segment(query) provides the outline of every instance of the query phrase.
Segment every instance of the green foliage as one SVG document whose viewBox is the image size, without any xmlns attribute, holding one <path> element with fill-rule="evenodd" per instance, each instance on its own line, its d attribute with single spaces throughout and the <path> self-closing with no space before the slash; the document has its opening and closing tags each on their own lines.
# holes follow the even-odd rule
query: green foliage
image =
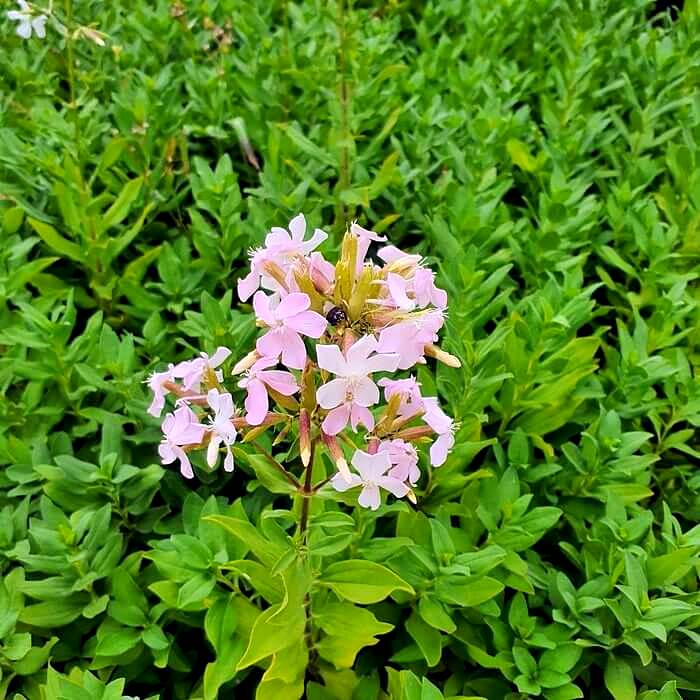
<svg viewBox="0 0 700 700">
<path fill-rule="evenodd" d="M 105 49 L 82 39 L 69 42 L 49 22 L 46 40 L 21 40 L 2 10 L 0 66 L 0 509 L 0 698 L 34 700 L 275 698 L 436 700 L 700 698 L 700 442 L 699 322 L 700 136 L 698 9 L 693 1 L 674 14 L 659 14 L 650 0 L 491 2 L 481 0 L 375 3 L 217 1 L 73 3 L 75 20 L 109 34 Z M 462 359 L 462 371 L 431 364 L 418 372 L 426 394 L 437 394 L 460 423 L 453 454 L 439 470 L 425 466 L 416 508 L 401 502 L 369 513 L 319 493 L 310 507 L 308 547 L 293 536 L 300 507 L 294 487 L 248 443 L 238 444 L 233 477 L 196 464 L 201 479 L 190 483 L 157 464 L 158 424 L 147 416 L 144 379 L 154 367 L 226 344 L 238 358 L 251 346 L 255 324 L 235 298 L 235 283 L 266 231 L 303 210 L 314 227 L 326 222 L 335 245 L 352 217 L 431 259 L 451 300 L 444 346 Z"/>
</svg>

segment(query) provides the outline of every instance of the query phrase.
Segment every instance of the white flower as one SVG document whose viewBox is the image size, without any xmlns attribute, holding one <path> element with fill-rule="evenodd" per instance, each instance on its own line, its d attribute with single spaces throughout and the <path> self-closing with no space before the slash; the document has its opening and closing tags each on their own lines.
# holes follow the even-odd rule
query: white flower
<svg viewBox="0 0 700 700">
<path fill-rule="evenodd" d="M 25 39 L 30 38 L 33 32 L 40 38 L 44 38 L 46 35 L 45 25 L 48 18 L 45 14 L 40 14 L 34 17 L 32 10 L 25 0 L 17 0 L 20 9 L 8 11 L 7 16 L 10 20 L 19 22 L 16 29 L 16 34 Z"/>
<path fill-rule="evenodd" d="M 207 401 L 210 407 L 214 411 L 214 415 L 206 429 L 211 433 L 210 441 L 207 452 L 207 462 L 210 467 L 214 467 L 218 459 L 219 446 L 223 443 L 226 449 L 226 456 L 224 462 L 224 470 L 229 472 L 234 470 L 234 460 L 231 448 L 237 436 L 237 432 L 231 420 L 234 414 L 235 410 L 231 395 L 227 393 L 219 393 L 215 388 L 207 393 Z"/>
</svg>

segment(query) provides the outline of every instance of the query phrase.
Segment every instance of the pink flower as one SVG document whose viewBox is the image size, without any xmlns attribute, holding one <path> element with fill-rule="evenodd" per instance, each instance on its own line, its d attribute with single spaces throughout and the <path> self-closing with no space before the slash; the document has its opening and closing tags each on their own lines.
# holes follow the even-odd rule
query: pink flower
<svg viewBox="0 0 700 700">
<path fill-rule="evenodd" d="M 349 348 L 344 357 L 337 345 L 316 345 L 318 366 L 334 374 L 336 378 L 317 389 L 317 400 L 322 408 L 331 410 L 322 423 L 323 431 L 329 435 L 336 435 L 346 426 L 349 419 L 354 431 L 360 422 L 370 431 L 374 426 L 374 418 L 367 408 L 379 402 L 379 389 L 369 375 L 375 372 L 396 370 L 399 357 L 395 354 L 373 354 L 378 346 L 376 339 L 370 335 L 362 337 Z"/>
<path fill-rule="evenodd" d="M 200 353 L 200 357 L 192 360 L 180 362 L 171 369 L 173 377 L 181 379 L 182 383 L 183 389 L 190 391 L 199 391 L 201 382 L 207 373 L 211 372 L 219 383 L 223 381 L 223 375 L 221 371 L 216 369 L 231 355 L 231 351 L 227 348 L 220 346 L 210 358 L 206 352 Z"/>
<path fill-rule="evenodd" d="M 263 357 L 254 364 L 246 373 L 245 377 L 239 381 L 238 386 L 247 390 L 247 397 L 245 401 L 246 415 L 246 421 L 251 425 L 260 425 L 267 414 L 269 406 L 267 387 L 285 396 L 291 396 L 300 389 L 295 378 L 290 372 L 267 369 L 277 364 L 277 358 Z"/>
<path fill-rule="evenodd" d="M 206 427 L 200 424 L 197 415 L 187 406 L 182 405 L 172 413 L 167 414 L 162 424 L 163 439 L 159 446 L 159 452 L 163 464 L 169 464 L 179 458 L 180 464 L 180 472 L 187 478 L 193 478 L 194 475 L 190 461 L 182 447 L 188 445 L 195 445 L 201 443 L 205 433 Z"/>
<path fill-rule="evenodd" d="M 165 404 L 165 397 L 170 391 L 163 385 L 167 382 L 173 382 L 175 378 L 173 375 L 173 369 L 174 365 L 170 364 L 168 370 L 160 372 L 153 372 L 146 381 L 150 389 L 153 393 L 153 400 L 146 412 L 155 417 L 160 416 Z"/>
<path fill-rule="evenodd" d="M 356 274 L 359 275 L 362 271 L 366 256 L 372 241 L 378 242 L 387 240 L 386 237 L 380 235 L 372 231 L 366 229 L 353 222 L 350 227 L 350 233 L 358 239 L 356 265 Z"/>
<path fill-rule="evenodd" d="M 387 275 L 387 287 L 389 295 L 389 299 L 395 307 L 404 310 L 413 310 L 416 306 L 416 300 L 409 298 L 408 293 L 410 289 L 409 281 L 402 276 L 395 273 L 389 272 Z"/>
<path fill-rule="evenodd" d="M 408 481 L 412 486 L 415 485 L 420 477 L 420 471 L 418 467 L 418 455 L 414 446 L 400 439 L 382 441 L 379 446 L 378 452 L 386 452 L 389 456 L 392 466 L 387 476 L 395 478 L 403 482 Z"/>
<path fill-rule="evenodd" d="M 381 451 L 374 454 L 369 454 L 360 450 L 356 450 L 351 462 L 359 474 L 351 474 L 350 483 L 340 474 L 336 474 L 330 481 L 333 488 L 340 492 L 359 486 L 363 487 L 358 498 L 358 504 L 363 507 L 368 507 L 375 511 L 381 503 L 380 488 L 388 491 L 398 498 L 405 496 L 409 491 L 408 486 L 401 480 L 386 474 L 392 467 L 388 451 Z"/>
<path fill-rule="evenodd" d="M 421 259 L 420 255 L 407 253 L 392 245 L 389 245 L 381 248 L 378 252 L 378 257 L 386 263 L 388 264 L 399 261 L 399 260 L 409 265 L 417 265 Z"/>
<path fill-rule="evenodd" d="M 434 272 L 424 267 L 418 266 L 414 272 L 412 280 L 412 289 L 418 308 L 424 308 L 430 304 L 432 304 L 439 309 L 445 309 L 447 306 L 447 293 L 443 290 L 436 287 L 434 282 L 435 276 Z"/>
<path fill-rule="evenodd" d="M 325 293 L 329 291 L 335 279 L 335 266 L 329 262 L 325 260 L 322 254 L 318 252 L 313 252 L 308 258 L 308 274 L 314 285 L 320 292 Z"/>
<path fill-rule="evenodd" d="M 422 412 L 424 409 L 422 396 L 420 392 L 420 385 L 414 377 L 410 377 L 405 379 L 394 380 L 387 378 L 380 379 L 378 383 L 384 390 L 385 398 L 388 402 L 391 397 L 397 394 L 401 396 L 401 400 L 398 411 L 398 415 L 403 418 L 408 418 Z"/>
<path fill-rule="evenodd" d="M 430 449 L 431 464 L 437 468 L 445 462 L 450 451 L 454 445 L 454 422 L 440 407 L 436 397 L 425 397 L 423 400 L 425 414 L 421 417 L 438 436 Z"/>
<path fill-rule="evenodd" d="M 271 262 L 281 268 L 283 272 L 287 272 L 291 262 L 297 257 L 308 255 L 327 238 L 327 234 L 319 229 L 315 229 L 311 238 L 305 242 L 306 222 L 303 214 L 299 214 L 289 222 L 289 231 L 279 227 L 273 227 L 266 237 L 264 248 L 251 251 L 251 270 L 249 274 L 237 282 L 238 294 L 242 301 L 246 301 L 260 286 L 271 291 L 281 291 L 279 283 L 268 275 L 265 271 L 265 263 Z"/>
<path fill-rule="evenodd" d="M 447 293 L 443 290 L 436 287 L 434 283 L 434 274 L 431 270 L 421 267 L 416 267 L 411 277 L 407 277 L 391 272 L 387 273 L 387 288 L 390 302 L 397 308 L 410 311 L 416 308 L 424 308 L 431 304 L 440 309 L 445 309 L 447 305 Z"/>
<path fill-rule="evenodd" d="M 207 462 L 210 467 L 214 467 L 218 459 L 219 447 L 223 443 L 226 449 L 226 456 L 224 462 L 224 469 L 229 472 L 234 470 L 234 462 L 231 447 L 235 441 L 237 432 L 232 420 L 235 410 L 231 394 L 227 393 L 219 393 L 215 388 L 207 393 L 207 403 L 214 412 L 214 416 L 210 418 L 210 422 L 206 429 L 211 435 L 207 451 Z"/>
<path fill-rule="evenodd" d="M 393 324 L 382 329 L 380 333 L 378 351 L 384 353 L 396 353 L 400 356 L 398 369 L 408 369 L 423 359 L 425 346 L 438 340 L 437 332 L 443 325 L 444 319 L 441 311 L 435 309 L 424 313 L 418 316 Z"/>
<path fill-rule="evenodd" d="M 284 297 L 274 309 L 271 305 L 272 299 L 259 290 L 253 298 L 253 305 L 257 318 L 271 330 L 257 340 L 256 348 L 262 356 L 277 359 L 281 355 L 283 364 L 293 369 L 303 369 L 306 361 L 306 349 L 301 336 L 305 335 L 314 338 L 319 338 L 326 329 L 327 321 L 319 313 L 309 310 L 310 300 L 307 294 L 295 292 Z"/>
</svg>

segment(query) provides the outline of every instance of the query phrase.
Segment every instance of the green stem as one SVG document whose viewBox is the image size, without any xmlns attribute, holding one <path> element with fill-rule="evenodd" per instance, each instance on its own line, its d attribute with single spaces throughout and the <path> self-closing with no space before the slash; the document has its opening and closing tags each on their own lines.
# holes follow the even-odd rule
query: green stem
<svg viewBox="0 0 700 700">
<path fill-rule="evenodd" d="M 346 55 L 347 45 L 345 0 L 337 0 L 337 6 L 338 10 L 337 21 L 339 40 L 339 53 L 338 57 L 339 69 L 339 82 L 338 87 L 340 111 L 340 148 L 339 179 L 338 186 L 340 194 L 350 188 L 350 159 L 348 142 L 350 138 L 349 129 L 349 89 L 346 77 Z M 347 222 L 347 212 L 341 199 L 339 197 L 338 208 L 338 218 L 342 219 L 343 224 Z"/>
<path fill-rule="evenodd" d="M 69 106 L 74 127 L 74 134 L 76 149 L 76 153 L 79 170 L 82 175 L 81 142 L 81 132 L 77 105 L 76 90 L 75 67 L 75 59 L 73 47 L 73 9 L 72 0 L 64 0 L 64 8 L 66 16 L 66 37 L 67 67 L 70 97 L 70 102 Z"/>
<path fill-rule="evenodd" d="M 293 485 L 296 489 L 300 489 L 300 483 L 293 475 L 286 471 L 282 465 L 280 465 L 270 453 L 256 441 L 252 441 L 252 443 L 269 464 L 279 471 L 289 483 Z"/>
<path fill-rule="evenodd" d="M 306 469 L 304 484 L 301 491 L 302 499 L 298 533 L 305 543 L 307 539 L 307 530 L 310 502 L 314 492 L 312 485 L 312 476 L 314 460 L 315 444 L 315 439 L 311 443 L 311 451 L 309 463 Z"/>
</svg>

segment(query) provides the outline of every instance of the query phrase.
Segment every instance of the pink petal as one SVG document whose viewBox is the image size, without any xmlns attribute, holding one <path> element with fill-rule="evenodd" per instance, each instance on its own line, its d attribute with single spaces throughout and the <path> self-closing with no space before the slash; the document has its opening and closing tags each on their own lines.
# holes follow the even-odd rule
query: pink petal
<svg viewBox="0 0 700 700">
<path fill-rule="evenodd" d="M 213 368 L 219 367 L 232 353 L 229 349 L 223 346 L 219 346 L 215 352 L 209 359 L 209 365 Z"/>
<path fill-rule="evenodd" d="M 302 370 L 305 366 L 307 357 L 305 344 L 300 335 L 290 329 L 286 329 L 281 333 L 282 343 L 282 363 L 289 368 Z"/>
<path fill-rule="evenodd" d="M 251 425 L 260 425 L 266 416 L 268 411 L 269 404 L 267 392 L 263 383 L 261 380 L 254 378 L 248 381 L 247 388 L 247 396 L 244 404 L 247 412 L 246 417 L 246 421 Z"/>
<path fill-rule="evenodd" d="M 401 498 L 407 494 L 409 489 L 407 485 L 401 481 L 390 476 L 382 476 L 377 479 L 378 485 L 391 493 L 398 498 Z"/>
<path fill-rule="evenodd" d="M 327 321 L 324 317 L 317 313 L 309 310 L 289 317 L 285 321 L 286 326 L 304 335 L 314 338 L 318 338 L 325 332 L 327 325 Z"/>
<path fill-rule="evenodd" d="M 351 474 L 350 481 L 346 481 L 342 474 L 338 473 L 330 481 L 331 485 L 336 491 L 343 492 L 360 485 L 362 481 L 359 476 L 355 474 Z"/>
<path fill-rule="evenodd" d="M 347 364 L 338 346 L 334 345 L 316 345 L 317 362 L 320 368 L 324 369 L 336 375 L 343 376 L 347 374 Z"/>
<path fill-rule="evenodd" d="M 176 447 L 174 450 L 180 462 L 180 471 L 184 477 L 189 479 L 194 477 L 194 473 L 189 459 L 184 451 L 180 448 Z"/>
<path fill-rule="evenodd" d="M 353 402 L 361 406 L 366 407 L 371 406 L 379 402 L 380 396 L 379 390 L 375 383 L 368 377 L 362 377 L 354 382 L 352 387 L 353 395 Z"/>
<path fill-rule="evenodd" d="M 387 277 L 387 281 L 389 293 L 392 300 L 399 309 L 409 310 L 415 308 L 416 303 L 407 296 L 407 281 L 402 277 L 395 273 L 389 273 Z"/>
<path fill-rule="evenodd" d="M 291 233 L 293 242 L 302 243 L 306 230 L 306 221 L 304 215 L 300 213 L 289 222 L 289 230 Z"/>
<path fill-rule="evenodd" d="M 358 498 L 358 504 L 363 507 L 368 507 L 372 510 L 377 510 L 379 507 L 381 502 L 379 490 L 378 486 L 374 485 L 369 486 L 365 486 L 362 490 Z"/>
<path fill-rule="evenodd" d="M 347 391 L 347 380 L 343 378 L 336 378 L 318 388 L 316 395 L 319 405 L 325 409 L 331 409 L 345 402 Z"/>
<path fill-rule="evenodd" d="M 354 343 L 346 352 L 347 363 L 349 367 L 354 369 L 363 367 L 366 360 L 370 354 L 377 349 L 377 339 L 372 335 L 365 335 Z"/>
<path fill-rule="evenodd" d="M 335 435 L 342 431 L 347 424 L 350 414 L 350 404 L 342 404 L 329 412 L 322 424 L 322 430 L 328 435 Z"/>
<path fill-rule="evenodd" d="M 281 331 L 278 329 L 274 329 L 269 331 L 258 339 L 256 343 L 256 348 L 259 353 L 266 357 L 277 359 L 283 350 L 283 340 Z"/>
<path fill-rule="evenodd" d="M 414 264 L 420 263 L 421 255 L 409 254 L 392 245 L 389 245 L 381 248 L 378 252 L 378 257 L 386 263 L 390 263 L 399 260 L 407 259 Z"/>
<path fill-rule="evenodd" d="M 328 234 L 322 230 L 317 228 L 314 232 L 311 238 L 300 246 L 299 251 L 301 255 L 308 255 L 323 242 L 328 238 Z"/>
<path fill-rule="evenodd" d="M 265 245 L 267 249 L 274 249 L 276 248 L 286 250 L 290 249 L 292 243 L 292 239 L 288 231 L 280 227 L 272 227 L 265 239 Z"/>
<path fill-rule="evenodd" d="M 356 450 L 351 461 L 352 464 L 365 481 L 375 480 L 384 474 L 391 468 L 391 464 L 389 456 L 387 452 L 378 452 L 374 454 L 370 454 L 361 450 Z"/>
<path fill-rule="evenodd" d="M 276 318 L 282 320 L 303 312 L 307 310 L 310 306 L 310 300 L 307 294 L 299 292 L 295 292 L 289 294 L 283 298 L 275 310 L 274 314 Z"/>
<path fill-rule="evenodd" d="M 444 464 L 450 451 L 454 444 L 454 436 L 450 433 L 445 433 L 440 435 L 430 448 L 430 456 L 432 465 L 438 467 Z"/>
<path fill-rule="evenodd" d="M 369 374 L 374 372 L 385 371 L 392 372 L 396 371 L 400 361 L 400 357 L 399 354 L 393 353 L 386 353 L 382 354 L 376 354 L 366 360 L 364 364 L 365 371 Z"/>
<path fill-rule="evenodd" d="M 271 309 L 271 299 L 262 291 L 257 291 L 253 298 L 253 306 L 256 317 L 268 326 L 273 326 L 275 323 L 274 315 Z"/>
<path fill-rule="evenodd" d="M 352 405 L 350 417 L 352 430 L 356 432 L 359 424 L 362 424 L 369 431 L 373 430 L 375 424 L 373 415 L 367 408 L 354 403 Z"/>
<path fill-rule="evenodd" d="M 230 448 L 231 447 L 227 447 L 227 453 L 224 462 L 224 470 L 231 473 L 234 469 L 234 461 L 233 454 Z"/>
<path fill-rule="evenodd" d="M 300 389 L 295 378 L 291 373 L 278 370 L 259 371 L 258 377 L 261 381 L 279 393 L 286 396 L 291 396 Z"/>
<path fill-rule="evenodd" d="M 238 279 L 237 286 L 238 295 L 241 301 L 246 301 L 249 297 L 255 293 L 259 285 L 259 274 L 254 270 L 251 271 L 246 277 Z"/>
</svg>

